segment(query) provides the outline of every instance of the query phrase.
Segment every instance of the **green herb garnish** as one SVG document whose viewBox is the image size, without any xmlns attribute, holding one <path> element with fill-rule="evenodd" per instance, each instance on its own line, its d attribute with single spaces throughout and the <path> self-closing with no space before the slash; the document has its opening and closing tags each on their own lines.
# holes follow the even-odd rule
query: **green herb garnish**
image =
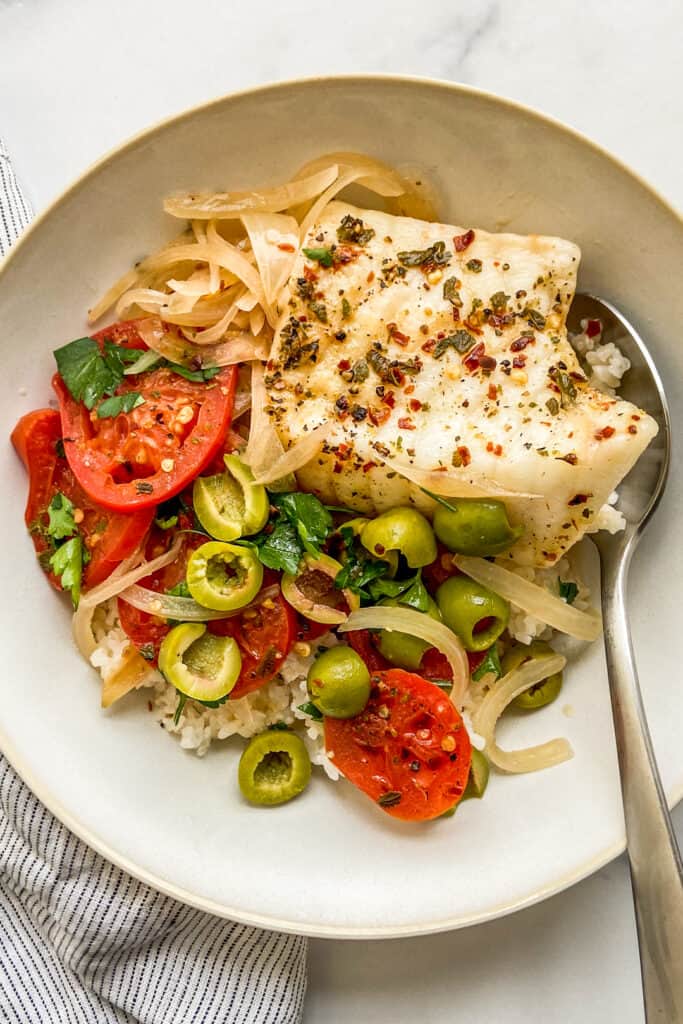
<svg viewBox="0 0 683 1024">
<path fill-rule="evenodd" d="M 49 524 L 47 528 L 47 534 L 54 539 L 62 539 L 70 537 L 77 532 L 74 516 L 74 505 L 62 492 L 57 492 L 53 497 L 48 507 Z"/>
<path fill-rule="evenodd" d="M 337 238 L 339 242 L 348 242 L 360 245 L 366 245 L 375 235 L 375 230 L 369 227 L 365 227 L 363 220 L 348 214 L 343 217 L 339 227 L 337 229 Z"/>
<path fill-rule="evenodd" d="M 446 250 L 444 241 L 438 241 L 425 250 L 413 250 L 400 252 L 396 255 L 399 261 L 404 267 L 416 267 L 433 268 L 447 266 L 452 258 L 452 253 Z"/>
<path fill-rule="evenodd" d="M 496 644 L 494 644 L 486 651 L 484 659 L 472 674 L 472 681 L 480 681 L 486 674 L 493 672 L 498 679 L 502 676 L 502 669 Z"/>
<path fill-rule="evenodd" d="M 323 719 L 323 715 L 313 702 L 308 702 L 298 706 L 298 710 L 317 721 L 321 721 Z"/>
<path fill-rule="evenodd" d="M 438 341 L 433 351 L 434 358 L 438 359 L 442 357 L 449 348 L 454 348 L 458 353 L 462 355 L 469 351 L 475 345 L 475 339 L 467 330 L 461 329 L 453 334 Z"/>
<path fill-rule="evenodd" d="M 70 591 L 73 605 L 77 609 L 79 601 L 81 586 L 81 579 L 84 557 L 82 540 L 80 536 L 76 535 L 59 546 L 49 560 L 49 564 L 55 575 L 59 577 L 62 589 Z"/>
<path fill-rule="evenodd" d="M 333 265 L 333 257 L 332 250 L 329 248 L 320 247 L 322 248 L 304 248 L 303 251 L 304 255 L 311 260 L 318 263 L 322 266 L 328 268 Z"/>
<path fill-rule="evenodd" d="M 122 413 L 128 413 L 139 406 L 145 401 L 141 394 L 135 391 L 131 391 L 123 394 L 110 397 L 101 402 L 97 409 L 97 415 L 99 419 L 115 417 Z"/>
</svg>

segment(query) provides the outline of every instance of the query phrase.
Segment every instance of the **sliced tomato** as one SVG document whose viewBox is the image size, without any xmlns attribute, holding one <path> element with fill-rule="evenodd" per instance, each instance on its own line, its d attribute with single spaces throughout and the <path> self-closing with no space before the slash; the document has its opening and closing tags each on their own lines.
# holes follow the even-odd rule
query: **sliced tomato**
<svg viewBox="0 0 683 1024">
<path fill-rule="evenodd" d="M 334 753 L 333 762 L 346 778 L 392 816 L 404 820 L 422 821 L 436 818 L 455 805 L 462 796 L 468 781 L 471 759 L 471 744 L 460 715 L 448 697 L 437 687 L 416 674 L 397 669 L 373 673 L 371 698 L 362 714 L 350 719 L 325 718 L 325 741 L 327 750 Z"/>
<path fill-rule="evenodd" d="M 117 565 L 140 545 L 150 526 L 154 513 L 152 509 L 129 515 L 118 514 L 97 504 L 86 493 L 76 479 L 65 457 L 60 453 L 61 429 L 60 416 L 56 410 L 42 409 L 24 415 L 12 432 L 11 439 L 29 474 L 29 490 L 25 518 L 37 553 L 46 557 L 40 560 L 54 586 L 61 590 L 58 579 L 48 571 L 47 556 L 53 551 L 53 544 L 47 533 L 49 503 L 57 492 L 64 494 L 83 515 L 78 527 L 90 556 L 83 575 L 84 588 L 94 586 L 106 579 Z"/>
<path fill-rule="evenodd" d="M 242 656 L 241 676 L 230 695 L 230 699 L 238 699 L 266 684 L 277 674 L 295 642 L 297 633 L 297 615 L 282 596 L 278 594 L 239 616 L 209 623 L 209 630 L 216 635 L 231 636 L 238 642 Z"/>
<path fill-rule="evenodd" d="M 102 506 L 128 512 L 151 507 L 169 499 L 189 484 L 223 448 L 230 424 L 237 377 L 237 367 L 224 368 L 208 382 L 191 382 L 167 367 L 125 377 L 116 392 L 117 396 L 137 391 L 144 402 L 130 412 L 102 418 L 72 397 L 59 374 L 54 375 L 53 386 L 59 401 L 66 455 L 73 472 L 86 492 Z M 106 339 L 127 348 L 145 348 L 134 321 L 113 325 L 93 335 L 102 346 Z"/>
<path fill-rule="evenodd" d="M 381 671 L 392 667 L 379 651 L 374 642 L 374 636 L 368 629 L 350 631 L 345 634 L 345 638 L 350 645 L 363 660 L 371 673 Z"/>
</svg>

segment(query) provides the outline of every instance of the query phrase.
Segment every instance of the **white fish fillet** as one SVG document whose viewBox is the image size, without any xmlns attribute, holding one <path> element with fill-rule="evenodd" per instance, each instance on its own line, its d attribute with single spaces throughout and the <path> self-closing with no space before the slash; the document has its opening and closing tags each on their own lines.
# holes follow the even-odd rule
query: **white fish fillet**
<svg viewBox="0 0 683 1024">
<path fill-rule="evenodd" d="M 298 473 L 300 485 L 327 500 L 366 513 L 412 502 L 428 510 L 434 503 L 417 487 L 381 463 L 384 456 L 416 471 L 438 471 L 432 479 L 444 481 L 439 492 L 482 490 L 501 489 L 512 521 L 524 524 L 525 533 L 509 554 L 516 562 L 550 566 L 590 528 L 600 509 L 658 430 L 655 421 L 632 404 L 606 396 L 588 386 L 566 334 L 566 316 L 574 294 L 580 253 L 576 245 L 558 238 L 476 232 L 463 252 L 453 241 L 466 235 L 466 229 L 399 217 L 334 202 L 311 229 L 304 249 L 335 249 L 332 268 L 300 254 L 281 302 L 282 314 L 266 376 L 274 421 L 286 448 L 323 420 L 337 424 L 323 452 Z M 444 266 L 406 267 L 397 254 L 426 249 L 437 242 L 445 242 Z M 344 215 L 359 218 L 375 235 L 363 245 L 339 243 L 336 232 Z"/>
</svg>

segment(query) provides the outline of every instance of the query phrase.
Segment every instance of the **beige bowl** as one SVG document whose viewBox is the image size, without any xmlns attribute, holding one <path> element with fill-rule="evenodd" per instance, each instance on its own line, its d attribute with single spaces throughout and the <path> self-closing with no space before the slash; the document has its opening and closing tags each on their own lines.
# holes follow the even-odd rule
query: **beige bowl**
<svg viewBox="0 0 683 1024">
<path fill-rule="evenodd" d="M 539 715 L 515 721 L 502 741 L 519 745 L 558 735 L 568 736 L 577 754 L 572 761 L 538 775 L 494 779 L 483 802 L 469 801 L 452 820 L 408 827 L 382 815 L 345 783 L 334 786 L 318 778 L 303 797 L 277 810 L 256 810 L 242 803 L 236 781 L 237 742 L 200 760 L 181 751 L 146 715 L 144 698 L 136 695 L 108 713 L 99 710 L 96 674 L 81 662 L 70 641 L 68 610 L 40 577 L 23 524 L 25 475 L 7 441 L 2 451 L 5 604 L 2 620 L 3 673 L 0 678 L 0 746 L 31 787 L 66 824 L 108 858 L 163 891 L 215 913 L 278 928 L 318 935 L 389 937 L 457 927 L 512 911 L 559 890 L 606 863 L 624 846 L 623 823 L 603 655 L 596 645 L 570 666 L 564 699 Z M 677 279 L 683 266 L 683 229 L 674 212 L 643 182 L 603 151 L 564 127 L 510 102 L 462 87 L 423 80 L 362 76 L 280 84 L 224 98 L 164 123 L 137 137 L 92 168 L 37 221 L 5 263 L 0 278 L 2 432 L 6 438 L 19 415 L 49 401 L 53 348 L 85 331 L 85 311 L 108 283 L 177 229 L 161 212 L 161 198 L 177 188 L 245 187 L 287 178 L 298 165 L 323 151 L 356 149 L 393 163 L 420 166 L 441 194 L 444 219 L 488 228 L 562 235 L 579 243 L 583 251 L 580 285 L 615 301 L 642 331 L 667 384 L 676 430 L 683 410 L 683 292 Z M 651 726 L 665 784 L 672 801 L 683 791 L 683 755 L 680 742 L 683 691 L 678 684 L 679 582 L 683 573 L 680 536 L 681 466 L 675 463 L 667 496 L 639 551 L 631 585 L 634 639 Z"/>
</svg>

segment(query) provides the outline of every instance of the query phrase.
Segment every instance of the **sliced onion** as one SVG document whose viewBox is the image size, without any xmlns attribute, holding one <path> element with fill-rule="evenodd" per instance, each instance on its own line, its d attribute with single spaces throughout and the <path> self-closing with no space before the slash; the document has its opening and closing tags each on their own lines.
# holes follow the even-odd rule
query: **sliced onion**
<svg viewBox="0 0 683 1024">
<path fill-rule="evenodd" d="M 452 702 L 458 707 L 462 705 L 470 677 L 468 659 L 460 641 L 455 634 L 442 623 L 433 619 L 428 615 L 407 607 L 371 606 L 352 612 L 342 625 L 338 626 L 340 632 L 364 629 L 385 629 L 397 631 L 418 637 L 444 654 L 448 660 L 453 672 Z"/>
<path fill-rule="evenodd" d="M 216 227 L 216 223 L 212 219 L 207 226 L 207 242 L 211 256 L 221 267 L 226 269 L 233 274 L 246 285 L 247 289 L 255 295 L 260 303 L 266 301 L 258 271 L 243 252 L 220 235 Z"/>
<path fill-rule="evenodd" d="M 192 274 L 186 279 L 182 280 L 178 279 L 168 279 L 167 286 L 177 293 L 186 296 L 195 296 L 199 297 L 216 291 L 217 288 L 211 288 L 211 272 L 206 270 L 198 270 Z"/>
<path fill-rule="evenodd" d="M 320 424 L 297 441 L 294 445 L 259 472 L 254 472 L 254 482 L 258 484 L 266 484 L 279 480 L 303 468 L 319 451 L 323 443 L 329 436 L 335 425 L 329 421 Z"/>
<path fill-rule="evenodd" d="M 295 180 L 337 165 L 340 176 L 352 171 L 356 175 L 355 180 L 370 190 L 384 197 L 398 197 L 408 190 L 409 186 L 393 168 L 376 159 L 360 153 L 352 152 L 337 152 L 318 157 L 304 165 L 297 173 Z"/>
<path fill-rule="evenodd" d="M 195 345 L 180 336 L 170 328 L 165 327 L 159 317 L 147 317 L 138 323 L 138 332 L 150 349 L 171 361 L 190 368 L 203 367 L 227 366 L 254 360 L 266 360 L 268 353 L 268 344 L 265 338 L 257 339 L 245 332 L 228 332 L 223 343 L 210 346 Z"/>
<path fill-rule="evenodd" d="M 295 219 L 287 214 L 258 212 L 244 215 L 242 219 L 250 240 L 267 302 L 271 305 L 275 303 L 281 289 L 289 277 L 298 253 L 299 245 L 299 229 Z"/>
<path fill-rule="evenodd" d="M 215 324 L 200 331 L 195 332 L 193 337 L 194 343 L 203 346 L 215 343 L 221 340 L 228 330 L 236 316 L 238 311 L 238 301 L 244 290 L 240 288 L 235 298 L 223 315 Z"/>
<path fill-rule="evenodd" d="M 189 598 L 162 594 L 137 585 L 132 585 L 119 594 L 119 598 L 139 610 L 155 616 L 185 622 L 209 622 L 239 616 L 248 608 L 257 607 L 265 600 L 276 598 L 280 591 L 279 585 L 273 585 L 260 591 L 257 600 L 250 605 L 231 611 L 220 611 L 208 609 Z"/>
<path fill-rule="evenodd" d="M 483 497 L 540 499 L 544 495 L 509 490 L 501 487 L 494 482 L 482 477 L 475 480 L 460 475 L 453 471 L 442 472 L 435 470 L 423 470 L 413 465 L 400 462 L 394 458 L 373 453 L 373 459 L 378 458 L 392 470 L 417 486 L 445 497 Z"/>
<path fill-rule="evenodd" d="M 283 458 L 285 451 L 271 418 L 266 411 L 269 399 L 265 386 L 263 367 L 256 362 L 252 365 L 251 388 L 251 420 L 248 443 L 243 460 L 248 464 L 256 478 L 267 473 L 273 464 Z"/>
<path fill-rule="evenodd" d="M 185 193 L 168 197 L 164 202 L 164 210 L 171 215 L 183 219 L 191 218 L 204 220 L 237 218 L 248 212 L 277 212 L 299 203 L 315 198 L 337 177 L 338 169 L 336 165 L 327 165 L 323 170 L 277 186 L 257 190 L 214 193 Z"/>
<path fill-rule="evenodd" d="M 489 588 L 527 613 L 555 629 L 584 641 L 594 641 L 602 634 L 602 618 L 596 610 L 582 611 L 566 603 L 563 599 L 552 594 L 544 587 L 529 581 L 495 563 L 477 557 L 457 555 L 452 559 L 457 568 L 484 586 Z"/>
<path fill-rule="evenodd" d="M 140 655 L 135 646 L 131 643 L 124 653 L 122 662 L 116 670 L 103 678 L 101 692 L 101 707 L 108 708 L 130 691 L 141 685 L 149 675 L 152 669 L 149 663 Z"/>
<path fill-rule="evenodd" d="M 302 220 L 299 229 L 299 238 L 303 243 L 311 227 L 317 223 L 327 205 L 346 187 L 362 178 L 363 172 L 358 169 L 347 171 L 340 176 L 313 204 Z"/>
<path fill-rule="evenodd" d="M 265 324 L 265 314 L 261 307 L 257 306 L 249 313 L 249 329 L 252 335 L 256 336 L 260 334 Z"/>
<path fill-rule="evenodd" d="M 566 739 L 555 739 L 542 744 L 514 751 L 504 751 L 495 742 L 495 731 L 496 725 L 505 708 L 521 693 L 564 668 L 566 660 L 563 656 L 555 654 L 547 658 L 531 659 L 493 685 L 472 718 L 473 729 L 484 738 L 486 752 L 492 763 L 502 770 L 512 773 L 524 773 L 548 768 L 567 760 L 573 756 L 572 748 Z"/>
<path fill-rule="evenodd" d="M 140 579 L 152 574 L 174 561 L 177 557 L 184 541 L 184 536 L 179 534 L 172 545 L 168 550 L 154 559 L 144 562 L 116 577 L 113 572 L 109 578 L 83 595 L 79 604 L 94 607 L 119 594 Z"/>
</svg>

